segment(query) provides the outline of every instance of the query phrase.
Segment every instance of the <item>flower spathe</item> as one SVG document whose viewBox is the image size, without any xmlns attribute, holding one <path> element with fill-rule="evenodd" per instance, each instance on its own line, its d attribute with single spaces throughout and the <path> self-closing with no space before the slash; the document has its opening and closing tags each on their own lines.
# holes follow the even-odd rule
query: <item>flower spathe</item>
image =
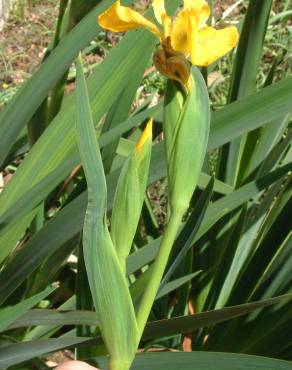
<svg viewBox="0 0 292 370">
<path fill-rule="evenodd" d="M 166 76 L 186 84 L 188 79 L 190 66 L 187 57 L 193 65 L 202 66 L 206 66 L 210 64 L 227 53 L 237 45 L 238 39 L 238 32 L 236 27 L 232 26 L 218 30 L 207 25 L 206 22 L 210 15 L 210 8 L 205 0 L 184 0 L 184 4 L 182 8 L 173 19 L 165 13 L 164 0 L 153 0 L 152 3 L 155 17 L 161 27 L 159 27 L 154 23 L 136 11 L 128 7 L 122 6 L 119 0 L 98 17 L 98 22 L 104 28 L 116 32 L 122 32 L 139 28 L 144 28 L 148 30 L 160 39 L 160 47 L 154 55 L 154 64 Z"/>
</svg>

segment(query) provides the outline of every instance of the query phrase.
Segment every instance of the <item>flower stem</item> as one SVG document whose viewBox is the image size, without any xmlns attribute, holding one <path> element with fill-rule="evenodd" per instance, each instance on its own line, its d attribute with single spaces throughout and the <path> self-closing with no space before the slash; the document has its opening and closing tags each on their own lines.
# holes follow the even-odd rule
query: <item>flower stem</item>
<svg viewBox="0 0 292 370">
<path fill-rule="evenodd" d="M 112 360 L 114 359 L 109 359 L 109 361 L 108 366 L 109 370 L 129 370 L 130 366 L 131 366 L 131 362 L 130 361 L 116 360 L 118 359 Z"/>
<path fill-rule="evenodd" d="M 140 338 L 143 332 L 149 315 L 156 296 L 158 291 L 161 280 L 174 242 L 179 228 L 181 223 L 183 212 L 174 212 L 171 216 L 161 243 L 159 251 L 152 268 L 152 272 L 150 277 L 145 291 L 141 300 L 137 314 L 137 322 Z"/>
</svg>

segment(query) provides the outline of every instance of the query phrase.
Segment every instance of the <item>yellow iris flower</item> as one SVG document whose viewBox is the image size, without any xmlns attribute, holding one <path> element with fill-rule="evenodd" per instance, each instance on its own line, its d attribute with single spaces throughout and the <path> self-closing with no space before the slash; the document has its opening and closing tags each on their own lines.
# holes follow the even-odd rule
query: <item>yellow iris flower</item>
<svg viewBox="0 0 292 370">
<path fill-rule="evenodd" d="M 159 70 L 168 77 L 179 81 L 186 85 L 188 80 L 190 65 L 187 59 L 188 57 L 193 65 L 202 66 L 206 66 L 210 64 L 227 53 L 238 44 L 238 33 L 237 28 L 233 26 L 217 30 L 205 24 L 210 15 L 210 8 L 205 0 L 184 0 L 184 6 L 173 19 L 165 13 L 164 0 L 153 0 L 152 2 L 155 18 L 161 26 L 160 28 L 154 23 L 136 11 L 128 7 L 122 6 L 119 0 L 98 17 L 98 22 L 104 28 L 116 32 L 123 32 L 139 28 L 145 28 L 154 34 L 159 38 L 161 46 L 154 55 L 154 63 Z"/>
</svg>

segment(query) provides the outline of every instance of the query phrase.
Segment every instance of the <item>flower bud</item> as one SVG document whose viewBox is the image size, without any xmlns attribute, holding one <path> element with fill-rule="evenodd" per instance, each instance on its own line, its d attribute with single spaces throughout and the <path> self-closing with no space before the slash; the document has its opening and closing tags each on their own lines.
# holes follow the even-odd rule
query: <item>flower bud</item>
<svg viewBox="0 0 292 370">
<path fill-rule="evenodd" d="M 190 75 L 188 91 L 186 92 L 182 89 L 181 85 L 172 80 L 168 80 L 165 100 L 163 125 L 165 136 L 165 141 L 168 169 L 169 199 L 170 208 L 172 212 L 178 212 L 182 213 L 186 211 L 199 177 L 206 151 L 209 133 L 210 117 L 209 99 L 206 84 L 201 74 L 197 68 L 193 67 Z"/>
<path fill-rule="evenodd" d="M 117 186 L 114 202 L 111 223 L 111 236 L 117 252 L 118 257 L 124 273 L 125 271 L 126 258 L 129 254 L 141 214 L 147 182 L 150 160 L 152 144 L 152 120 L 150 120 L 136 145 L 135 149 L 127 159 L 121 171 Z"/>
</svg>

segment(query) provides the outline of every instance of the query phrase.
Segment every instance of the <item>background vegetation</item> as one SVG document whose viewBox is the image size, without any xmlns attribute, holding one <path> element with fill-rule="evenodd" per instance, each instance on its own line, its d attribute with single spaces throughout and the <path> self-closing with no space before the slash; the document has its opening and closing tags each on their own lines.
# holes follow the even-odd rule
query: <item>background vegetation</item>
<svg viewBox="0 0 292 370">
<path fill-rule="evenodd" d="M 86 184 L 77 149 L 75 128 L 76 108 L 74 60 L 81 49 L 84 58 L 90 102 L 106 175 L 109 203 L 112 202 L 121 165 L 129 154 L 149 117 L 154 116 L 154 141 L 148 188 L 139 225 L 127 264 L 127 272 L 133 301 L 138 304 L 148 278 L 147 272 L 157 252 L 165 221 L 167 188 L 162 129 L 162 104 L 165 80 L 152 67 L 151 57 L 156 41 L 143 30 L 119 36 L 102 31 L 96 24 L 96 17 L 113 1 L 80 1 L 33 1 L 18 9 L 1 34 L 0 117 L 0 264 L 0 368 L 23 369 L 43 369 L 74 355 L 64 348 L 77 348 L 76 357 L 97 363 L 103 368 L 106 351 L 99 333 L 84 266 L 80 238 L 87 198 Z M 291 1 L 212 1 L 215 22 L 236 24 L 241 31 L 241 39 L 237 50 L 202 72 L 208 84 L 212 108 L 211 132 L 204 167 L 188 213 L 175 245 L 140 347 L 151 353 L 138 356 L 133 368 L 172 369 L 247 369 L 290 369 L 292 353 L 291 328 L 292 323 L 291 290 L 291 111 L 292 87 L 291 68 Z M 148 2 L 139 2 L 134 5 L 142 10 Z M 57 355 L 47 355 L 58 350 Z M 246 356 L 242 354 L 271 357 Z"/>
</svg>

